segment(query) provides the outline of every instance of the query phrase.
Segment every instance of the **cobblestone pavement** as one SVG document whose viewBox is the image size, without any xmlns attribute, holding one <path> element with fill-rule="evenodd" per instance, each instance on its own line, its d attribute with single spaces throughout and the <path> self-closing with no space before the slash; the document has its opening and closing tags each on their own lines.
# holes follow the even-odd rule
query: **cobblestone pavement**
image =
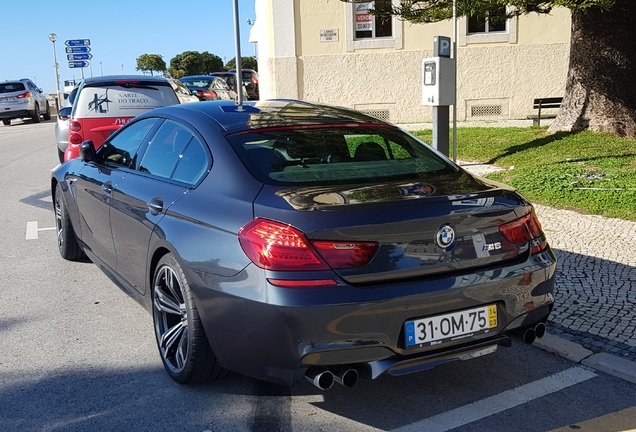
<svg viewBox="0 0 636 432">
<path fill-rule="evenodd" d="M 636 222 L 580 214 L 574 211 L 560 210 L 545 206 L 535 205 L 537 214 L 549 241 L 558 259 L 558 268 L 555 283 L 555 307 L 548 322 L 549 332 L 560 337 L 577 343 L 594 352 L 605 352 L 636 361 Z M 501 169 L 494 166 L 458 161 L 464 168 L 477 174 L 485 174 Z"/>
<path fill-rule="evenodd" d="M 559 260 L 555 293 L 556 304 L 549 321 L 550 333 L 575 342 L 595 352 L 602 351 L 636 361 L 636 223 L 618 219 L 610 219 L 542 206 L 534 206 L 550 243 Z"/>
</svg>

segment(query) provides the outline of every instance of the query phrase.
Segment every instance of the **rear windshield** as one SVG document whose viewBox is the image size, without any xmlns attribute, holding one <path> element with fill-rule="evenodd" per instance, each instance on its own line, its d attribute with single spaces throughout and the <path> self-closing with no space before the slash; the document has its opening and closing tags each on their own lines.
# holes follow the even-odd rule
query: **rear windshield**
<svg viewBox="0 0 636 432">
<path fill-rule="evenodd" d="M 21 91 L 25 90 L 25 87 L 23 83 L 19 82 L 15 83 L 4 83 L 0 84 L 0 94 L 4 93 L 8 93 L 12 92 Z"/>
<path fill-rule="evenodd" d="M 352 184 L 376 182 L 380 180 L 414 180 L 427 178 L 434 174 L 444 174 L 457 171 L 454 166 L 431 150 L 429 146 L 398 129 L 387 127 L 357 127 L 336 125 L 328 127 L 294 128 L 282 128 L 233 134 L 227 137 L 252 175 L 265 183 L 274 184 L 303 185 Z"/>
<path fill-rule="evenodd" d="M 181 80 L 188 88 L 197 89 L 207 89 L 210 85 L 212 81 L 213 78 L 186 78 Z"/>
<path fill-rule="evenodd" d="M 78 118 L 132 117 L 155 108 L 172 105 L 179 103 L 175 93 L 171 86 L 166 81 L 165 85 L 161 83 L 145 83 L 105 86 L 87 86 L 82 89 L 75 102 L 73 116 Z"/>
</svg>

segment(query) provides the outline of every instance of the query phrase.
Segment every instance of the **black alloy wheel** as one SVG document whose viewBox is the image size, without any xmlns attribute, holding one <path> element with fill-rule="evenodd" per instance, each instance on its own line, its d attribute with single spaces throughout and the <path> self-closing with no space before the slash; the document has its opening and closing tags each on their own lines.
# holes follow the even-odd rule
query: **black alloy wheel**
<svg viewBox="0 0 636 432">
<path fill-rule="evenodd" d="M 153 281 L 153 319 L 157 344 L 165 369 L 172 379 L 183 384 L 194 384 L 216 379 L 226 375 L 227 371 L 219 365 L 215 356 L 210 347 L 191 291 L 181 267 L 173 255 L 167 254 L 159 260 Z"/>
<path fill-rule="evenodd" d="M 61 186 L 59 183 L 56 187 L 54 201 L 54 207 L 56 222 L 56 226 L 58 249 L 63 258 L 71 261 L 75 261 L 84 257 L 84 254 L 80 246 L 66 209 Z"/>
<path fill-rule="evenodd" d="M 51 120 L 51 115 L 50 106 L 48 102 L 47 102 L 46 106 L 46 110 L 44 114 L 43 115 L 43 119 L 47 121 L 50 120 Z"/>
</svg>

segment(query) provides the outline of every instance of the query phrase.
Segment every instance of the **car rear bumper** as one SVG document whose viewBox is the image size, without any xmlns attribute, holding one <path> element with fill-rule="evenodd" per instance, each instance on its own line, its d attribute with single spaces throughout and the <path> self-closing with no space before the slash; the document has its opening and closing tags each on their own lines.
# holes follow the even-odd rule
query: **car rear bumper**
<svg viewBox="0 0 636 432">
<path fill-rule="evenodd" d="M 24 109 L 20 109 L 18 110 L 6 110 L 0 111 L 0 120 L 10 119 L 14 119 L 30 117 L 32 116 L 32 111 L 31 111 Z"/>
<path fill-rule="evenodd" d="M 303 296 L 295 292 L 290 296 L 279 290 L 291 290 L 260 285 L 268 283 L 255 272 L 248 274 L 239 274 L 233 282 L 228 281 L 215 290 L 193 284 L 207 336 L 221 364 L 228 369 L 256 378 L 287 385 L 297 384 L 309 368 L 352 367 L 362 375 L 375 378 L 383 373 L 402 374 L 424 370 L 449 361 L 462 360 L 492 352 L 499 345 L 509 343 L 509 336 L 546 321 L 554 304 L 553 290 L 556 260 L 550 249 L 530 257 L 527 262 L 508 267 L 440 280 L 422 280 L 362 288 L 342 287 L 318 289 Z M 497 327 L 486 333 L 465 336 L 438 344 L 418 345 L 406 348 L 405 323 L 410 320 L 478 307 L 485 305 L 497 305 Z M 235 282 L 245 289 L 245 281 L 269 291 L 268 301 L 243 298 L 230 293 Z M 356 291 L 363 293 L 360 301 L 343 301 Z M 351 291 L 338 299 L 339 293 L 328 290 Z M 332 304 L 324 298 L 333 298 Z M 419 294 L 412 289 L 419 287 Z"/>
</svg>

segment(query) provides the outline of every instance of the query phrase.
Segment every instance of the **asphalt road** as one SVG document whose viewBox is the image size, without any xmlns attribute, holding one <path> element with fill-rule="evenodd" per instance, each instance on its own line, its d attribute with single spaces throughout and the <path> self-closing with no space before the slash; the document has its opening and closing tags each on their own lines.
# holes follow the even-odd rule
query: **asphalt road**
<svg viewBox="0 0 636 432">
<path fill-rule="evenodd" d="M 351 390 L 338 386 L 324 393 L 307 383 L 291 388 L 276 386 L 234 374 L 221 381 L 188 388 L 172 382 L 163 369 L 154 340 L 151 316 L 117 288 L 90 262 L 71 263 L 60 258 L 57 250 L 49 185 L 50 171 L 57 163 L 52 121 L 35 124 L 18 122 L 0 128 L 0 243 L 2 247 L 0 290 L 0 431 L 341 431 L 544 431 L 576 425 L 584 430 L 626 430 L 636 427 L 636 385 L 590 369 L 520 342 L 481 358 L 444 365 L 430 371 L 402 377 L 385 376 L 375 381 L 364 380 Z"/>
</svg>

